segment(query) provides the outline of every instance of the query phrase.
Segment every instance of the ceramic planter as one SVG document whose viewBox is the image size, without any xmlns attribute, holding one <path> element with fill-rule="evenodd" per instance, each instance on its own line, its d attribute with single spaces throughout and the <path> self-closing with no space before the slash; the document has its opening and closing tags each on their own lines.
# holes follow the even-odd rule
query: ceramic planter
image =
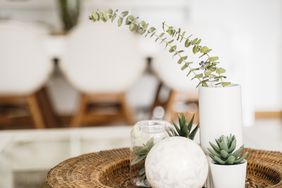
<svg viewBox="0 0 282 188">
<path fill-rule="evenodd" d="M 210 168 L 212 179 L 212 184 L 213 184 L 212 188 L 245 188 L 245 184 L 247 165 L 247 161 L 243 161 L 245 162 L 241 164 L 231 165 L 222 165 L 214 164 L 211 160 L 210 163 Z"/>
<path fill-rule="evenodd" d="M 222 135 L 235 134 L 237 141 L 237 145 L 240 146 L 243 144 L 242 137 L 242 119 L 241 96 L 241 89 L 239 85 L 234 85 L 227 87 L 199 87 L 199 102 L 200 124 L 200 136 L 201 146 L 207 154 L 206 148 L 209 147 L 209 141 L 213 142 L 214 140 Z"/>
</svg>

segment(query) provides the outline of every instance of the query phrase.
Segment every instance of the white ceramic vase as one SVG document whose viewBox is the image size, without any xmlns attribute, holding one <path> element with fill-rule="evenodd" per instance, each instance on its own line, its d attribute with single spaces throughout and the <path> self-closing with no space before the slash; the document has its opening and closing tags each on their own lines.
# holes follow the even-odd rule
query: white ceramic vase
<svg viewBox="0 0 282 188">
<path fill-rule="evenodd" d="M 213 184 L 212 188 L 245 188 L 245 184 L 247 165 L 247 161 L 244 161 L 244 163 L 235 165 L 222 165 L 214 164 L 211 160 L 210 163 L 210 169 L 212 178 L 212 182 Z"/>
<path fill-rule="evenodd" d="M 214 140 L 222 135 L 235 134 L 237 141 L 237 146 L 239 147 L 243 144 L 242 137 L 242 118 L 241 95 L 241 89 L 239 85 L 234 85 L 227 87 L 199 87 L 199 102 L 200 124 L 200 139 L 202 148 L 207 154 L 207 147 L 210 147 L 209 142 L 214 142 Z"/>
</svg>

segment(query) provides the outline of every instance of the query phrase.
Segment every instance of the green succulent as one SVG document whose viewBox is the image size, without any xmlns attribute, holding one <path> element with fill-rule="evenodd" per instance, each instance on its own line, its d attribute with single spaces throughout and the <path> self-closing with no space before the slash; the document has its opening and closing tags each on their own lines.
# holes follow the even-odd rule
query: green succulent
<svg viewBox="0 0 282 188">
<path fill-rule="evenodd" d="M 215 139 L 216 144 L 210 142 L 210 144 L 211 148 L 208 148 L 209 154 L 209 155 L 216 164 L 225 165 L 234 165 L 242 163 L 244 159 L 248 156 L 248 152 L 244 152 L 244 148 L 242 145 L 239 149 L 235 150 L 236 148 L 236 141 L 237 143 L 235 136 L 230 134 L 229 136 L 225 136 L 223 135 L 217 139 Z"/>
<path fill-rule="evenodd" d="M 167 131 L 170 137 L 171 136 L 179 136 L 188 138 L 192 140 L 193 140 L 198 130 L 199 126 L 199 124 L 193 129 L 192 130 L 192 126 L 193 128 L 195 113 L 192 117 L 189 122 L 187 120 L 184 114 L 180 114 L 178 117 L 178 126 L 176 123 L 172 122 L 173 123 L 173 127 L 169 127 Z"/>
<path fill-rule="evenodd" d="M 137 146 L 133 148 L 133 152 L 135 156 L 135 158 L 131 161 L 131 165 L 133 165 L 137 164 L 143 160 L 145 160 L 146 157 L 149 152 L 154 145 L 154 139 L 152 138 L 150 139 L 144 144 L 142 145 L 144 146 L 139 146 L 139 147 Z"/>
<path fill-rule="evenodd" d="M 151 138 L 142 146 L 136 147 L 133 148 L 132 153 L 133 154 L 133 158 L 130 164 L 132 166 L 136 165 L 140 165 L 138 172 L 138 176 L 139 180 L 141 180 L 146 184 L 148 184 L 145 172 L 145 165 L 144 167 L 145 160 L 149 152 L 152 148 L 154 145 L 154 140 L 155 139 Z"/>
</svg>

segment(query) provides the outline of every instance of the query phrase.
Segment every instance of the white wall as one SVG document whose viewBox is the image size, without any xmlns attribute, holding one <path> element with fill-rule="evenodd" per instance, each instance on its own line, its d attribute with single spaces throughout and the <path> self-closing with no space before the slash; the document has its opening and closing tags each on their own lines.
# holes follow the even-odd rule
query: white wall
<svg viewBox="0 0 282 188">
<path fill-rule="evenodd" d="M 0 0 L 0 19 L 2 18 L 15 19 L 22 21 L 30 21 L 39 23 L 46 26 L 49 29 L 53 31 L 57 31 L 61 29 L 60 21 L 57 10 L 57 0 L 43 0 L 37 1 L 39 0 L 18 1 Z"/>
<path fill-rule="evenodd" d="M 228 0 L 194 0 L 191 6 L 191 21 L 197 26 L 201 28 L 200 32 L 203 39 L 207 39 L 209 44 L 220 57 L 222 61 L 222 65 L 226 66 L 229 73 L 229 78 L 242 85 L 243 103 L 243 107 L 246 124 L 252 124 L 254 118 L 253 111 L 277 111 L 281 110 L 282 104 L 281 90 L 282 88 L 280 83 L 281 77 L 280 75 L 282 71 L 281 62 L 282 25 L 282 2 L 279 0 L 238 0 L 234 1 Z"/>
<path fill-rule="evenodd" d="M 219 55 L 223 66 L 227 68 L 229 77 L 231 81 L 241 84 L 243 89 L 243 99 L 245 119 L 247 124 L 251 124 L 253 120 L 253 115 L 254 111 L 264 111 L 281 110 L 282 104 L 282 86 L 280 82 L 282 70 L 281 64 L 282 56 L 280 55 L 282 51 L 282 0 L 276 0 L 189 0 L 191 1 L 183 0 L 172 1 L 166 0 L 146 0 L 142 1 L 132 0 L 118 0 L 114 1 L 92 0 L 87 0 L 85 4 L 85 11 L 82 18 L 86 20 L 87 16 L 92 8 L 120 7 L 120 9 L 132 9 L 133 12 L 145 18 L 151 23 L 157 23 L 162 21 L 162 18 L 170 23 L 177 25 L 182 25 L 190 31 L 203 38 L 203 41 L 212 48 L 215 55 Z M 43 3 L 33 0 L 28 1 L 32 5 L 25 5 L 23 10 L 22 5 L 12 6 L 0 0 L 0 16 L 9 16 L 27 20 L 42 20 L 54 25 L 53 28 L 58 29 L 59 20 L 55 11 L 56 7 L 54 1 L 42 0 Z M 55 84 L 53 78 L 52 88 L 54 98 L 64 95 L 60 92 L 68 91 L 72 97 L 67 101 L 57 100 L 57 108 L 63 112 L 75 107 L 74 104 L 75 93 L 72 89 L 60 90 L 55 90 L 62 82 Z M 154 80 L 149 78 L 145 78 L 130 93 L 133 99 L 142 91 L 146 90 L 147 83 L 154 82 Z M 150 96 L 137 100 L 145 103 L 149 101 Z M 65 88 L 70 87 L 66 85 Z M 140 103 L 134 105 L 140 105 Z"/>
<path fill-rule="evenodd" d="M 281 25 L 282 21 L 282 4 L 280 0 L 246 0 L 228 1 L 218 0 L 210 1 L 200 0 L 195 3 L 197 8 L 194 9 L 195 17 L 199 18 L 201 14 L 197 13 L 204 11 L 212 22 L 221 23 L 233 31 L 232 35 L 243 37 L 241 38 L 236 38 L 241 42 L 237 42 L 242 44 L 242 48 L 245 48 L 246 41 L 249 41 L 249 52 L 246 57 L 252 61 L 245 68 L 245 72 L 247 73 L 246 82 L 250 80 L 252 84 L 250 86 L 254 92 L 252 95 L 254 106 L 257 111 L 262 111 L 281 110 L 282 103 L 281 98 L 281 92 L 280 75 L 282 70 L 281 63 L 281 55 L 282 29 Z M 239 71 L 243 71 L 238 69 L 238 80 L 241 75 Z M 233 64 L 241 62 L 233 62 Z M 206 6 L 201 6 L 202 3 Z"/>
</svg>

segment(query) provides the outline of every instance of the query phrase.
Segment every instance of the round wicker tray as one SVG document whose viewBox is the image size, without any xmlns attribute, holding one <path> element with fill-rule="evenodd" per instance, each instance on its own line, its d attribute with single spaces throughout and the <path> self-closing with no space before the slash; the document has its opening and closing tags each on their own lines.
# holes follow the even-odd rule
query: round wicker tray
<svg viewBox="0 0 282 188">
<path fill-rule="evenodd" d="M 55 188 L 81 187 L 86 188 L 133 188 L 134 186 L 130 185 L 129 176 L 129 149 L 123 148 L 124 149 L 119 149 L 104 151 L 82 155 L 74 158 L 69 159 L 61 163 L 49 171 L 47 178 L 47 183 L 50 187 Z M 259 150 L 247 149 L 250 154 L 248 158 L 248 167 L 246 185 L 250 188 L 262 188 L 266 187 L 271 188 L 282 188 L 282 153 L 278 152 L 272 152 Z"/>
</svg>

